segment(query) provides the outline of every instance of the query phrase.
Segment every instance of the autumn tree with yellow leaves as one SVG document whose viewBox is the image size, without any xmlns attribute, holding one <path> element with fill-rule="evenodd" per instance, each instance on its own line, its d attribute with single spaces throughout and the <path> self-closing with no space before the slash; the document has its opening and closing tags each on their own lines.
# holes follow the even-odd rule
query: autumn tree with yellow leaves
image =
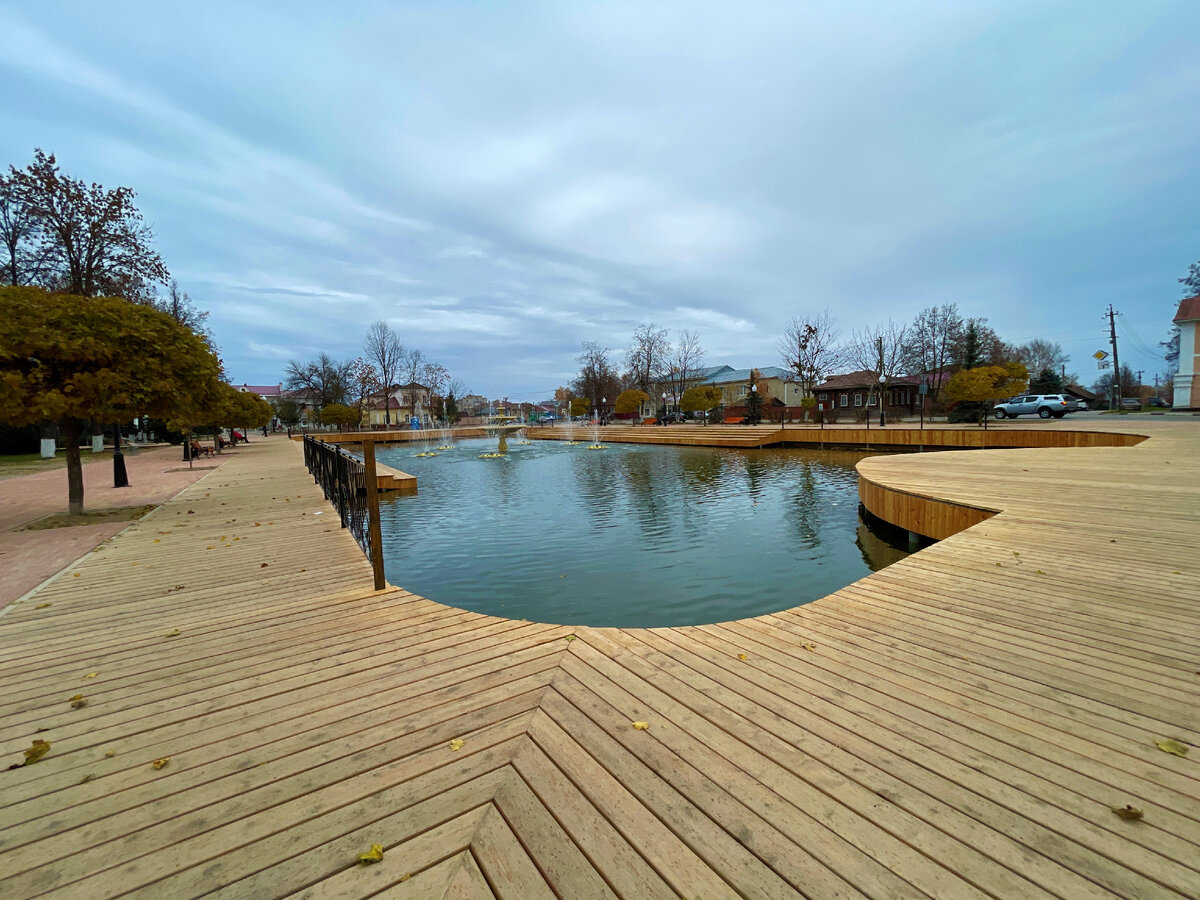
<svg viewBox="0 0 1200 900">
<path fill-rule="evenodd" d="M 141 414 L 178 421 L 193 421 L 210 405 L 219 385 L 220 362 L 203 339 L 159 310 L 118 298 L 67 295 L 26 287 L 0 287 L 0 422 L 21 425 L 57 420 L 61 423 L 66 446 L 70 514 L 82 514 L 84 495 L 79 442 L 86 420 L 121 421 Z"/>
</svg>

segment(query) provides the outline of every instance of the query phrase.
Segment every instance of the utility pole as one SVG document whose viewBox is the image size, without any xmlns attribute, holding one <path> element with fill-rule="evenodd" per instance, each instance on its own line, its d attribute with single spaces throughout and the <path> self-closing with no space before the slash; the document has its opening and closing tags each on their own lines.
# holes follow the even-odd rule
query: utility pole
<svg viewBox="0 0 1200 900">
<path fill-rule="evenodd" d="M 1117 350 L 1117 339 L 1115 325 L 1115 312 L 1110 303 L 1107 314 L 1110 321 L 1110 340 L 1112 349 L 1114 374 L 1113 381 L 1113 409 L 1119 411 L 1121 407 L 1122 390 L 1121 385 L 1121 372 Z"/>
</svg>

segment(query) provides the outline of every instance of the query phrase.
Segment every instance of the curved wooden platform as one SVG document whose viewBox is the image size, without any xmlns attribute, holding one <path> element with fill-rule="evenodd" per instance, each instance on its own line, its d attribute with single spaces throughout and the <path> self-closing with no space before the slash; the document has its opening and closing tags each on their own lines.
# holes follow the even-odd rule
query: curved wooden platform
<svg viewBox="0 0 1200 900">
<path fill-rule="evenodd" d="M 0 778 L 0 895 L 7 897 L 584 897 L 1195 897 L 1200 891 L 1200 526 L 1200 423 L 1157 423 L 1139 446 L 874 457 L 860 466 L 871 482 L 912 495 L 1000 511 L 989 519 L 810 606 L 724 625 L 648 630 L 582 629 L 498 619 L 452 609 L 394 588 L 372 592 L 370 568 L 299 465 L 299 448 L 285 441 L 258 443 L 103 546 L 0 619 L 0 746 L 11 763 L 37 738 L 52 742 L 47 756 Z M 1155 746 L 1169 737 L 1191 748 L 1183 758 Z M 1144 811 L 1141 820 L 1122 819 L 1111 810 L 1129 804 Z M 385 847 L 381 863 L 357 862 L 374 843 Z"/>
</svg>

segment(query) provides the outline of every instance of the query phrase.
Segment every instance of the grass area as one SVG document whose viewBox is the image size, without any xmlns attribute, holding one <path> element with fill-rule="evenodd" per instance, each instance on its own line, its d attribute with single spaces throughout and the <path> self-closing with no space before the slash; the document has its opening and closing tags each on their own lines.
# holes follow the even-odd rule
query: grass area
<svg viewBox="0 0 1200 900">
<path fill-rule="evenodd" d="M 137 506 L 106 508 L 86 511 L 78 515 L 59 513 L 37 519 L 13 530 L 18 532 L 50 529 L 83 525 L 92 525 L 115 521 L 120 522 L 137 520 L 156 507 L 155 503 Z"/>
<path fill-rule="evenodd" d="M 39 453 L 6 455 L 0 457 L 0 479 L 57 469 L 66 468 L 66 451 L 59 450 L 53 459 L 42 459 Z M 112 450 L 106 450 L 100 453 L 93 453 L 88 447 L 81 451 L 82 460 L 85 465 L 90 462 L 108 460 L 112 459 Z"/>
</svg>

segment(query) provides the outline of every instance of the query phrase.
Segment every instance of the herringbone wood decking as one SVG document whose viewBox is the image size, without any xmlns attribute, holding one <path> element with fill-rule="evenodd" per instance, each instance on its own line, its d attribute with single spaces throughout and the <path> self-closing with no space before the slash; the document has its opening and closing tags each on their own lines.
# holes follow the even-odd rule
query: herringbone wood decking
<svg viewBox="0 0 1200 900">
<path fill-rule="evenodd" d="M 1196 757 L 1165 754 L 1155 740 L 1200 740 L 1200 459 L 1197 423 L 1164 423 L 1139 447 L 946 453 L 867 459 L 860 469 L 875 484 L 1002 513 L 818 602 L 774 615 L 718 625 L 652 630 L 582 629 L 492 618 L 446 607 L 395 588 L 372 592 L 370 568 L 300 465 L 298 448 L 281 441 L 257 444 L 90 555 L 0 619 L 0 743 L 10 763 L 36 738 L 52 742 L 49 755 L 0 779 L 0 895 L 7 897 L 475 897 L 916 897 L 1194 897 L 1200 894 L 1200 788 Z M 1129 804 L 1144 810 L 1140 822 L 1119 818 L 1111 809 Z M 386 847 L 382 863 L 356 862 L 375 843 Z"/>
</svg>

